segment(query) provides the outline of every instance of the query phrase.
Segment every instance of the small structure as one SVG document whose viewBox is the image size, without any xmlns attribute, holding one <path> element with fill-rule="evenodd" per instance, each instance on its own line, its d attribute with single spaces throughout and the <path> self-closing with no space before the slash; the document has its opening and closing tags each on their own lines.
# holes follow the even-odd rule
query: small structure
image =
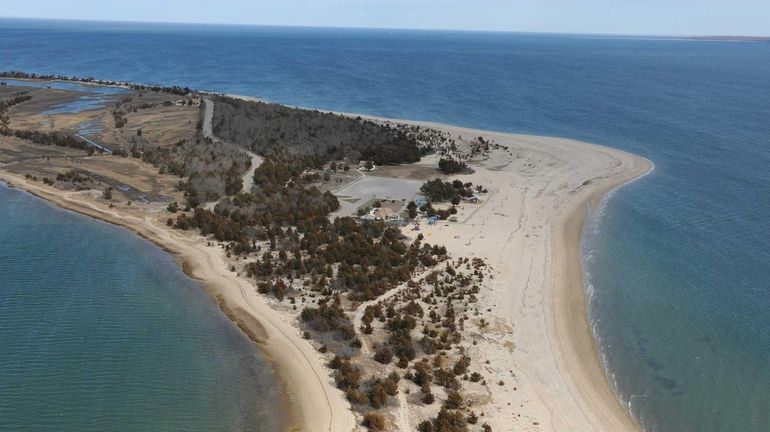
<svg viewBox="0 0 770 432">
<path fill-rule="evenodd" d="M 379 220 L 386 220 L 392 218 L 394 215 L 394 211 L 387 207 L 378 207 L 380 208 L 375 208 L 373 211 L 374 216 Z"/>
<path fill-rule="evenodd" d="M 359 163 L 359 167 L 358 169 L 362 171 L 371 171 L 375 170 L 376 166 L 373 161 L 369 160 L 361 160 Z"/>
<path fill-rule="evenodd" d="M 433 215 L 435 216 L 430 216 L 428 219 L 428 224 L 431 225 L 435 225 L 439 219 L 438 216 Z"/>
<path fill-rule="evenodd" d="M 401 218 L 396 211 L 388 207 L 384 206 L 377 208 L 373 209 L 371 213 L 376 220 L 380 220 L 388 222 L 395 221 L 400 221 Z"/>
</svg>

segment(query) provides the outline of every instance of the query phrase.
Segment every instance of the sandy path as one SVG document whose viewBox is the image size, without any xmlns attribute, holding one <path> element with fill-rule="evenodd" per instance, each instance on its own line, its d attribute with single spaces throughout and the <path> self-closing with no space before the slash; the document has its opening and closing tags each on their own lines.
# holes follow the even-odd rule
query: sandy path
<svg viewBox="0 0 770 432">
<path fill-rule="evenodd" d="M 246 150 L 251 158 L 251 165 L 249 169 L 243 176 L 242 179 L 243 185 L 242 192 L 246 193 L 250 192 L 254 184 L 254 174 L 256 170 L 263 162 L 263 158 L 257 155 L 250 151 Z"/>
<path fill-rule="evenodd" d="M 203 116 L 203 123 L 201 131 L 203 136 L 206 138 L 215 139 L 213 135 L 212 126 L 214 103 L 208 98 L 203 98 L 202 102 L 203 102 L 204 113 Z"/>
<path fill-rule="evenodd" d="M 214 102 L 208 98 L 203 98 L 202 101 L 204 110 L 202 127 L 201 132 L 203 136 L 216 142 L 221 141 L 213 135 L 212 124 L 213 118 Z M 248 154 L 251 160 L 251 167 L 246 171 L 242 177 L 243 186 L 241 191 L 245 193 L 250 192 L 254 184 L 254 173 L 258 167 L 262 164 L 263 158 L 246 149 L 242 150 Z M 219 201 L 205 203 L 204 207 L 212 212 L 216 205 Z"/>
<path fill-rule="evenodd" d="M 362 320 L 367 307 L 380 302 L 385 302 L 389 299 L 401 293 L 407 285 L 404 283 L 388 291 L 379 297 L 373 300 L 366 301 L 358 305 L 355 311 L 352 322 L 353 323 L 353 327 L 357 332 L 362 326 Z M 372 351 L 371 341 L 366 337 L 361 338 L 362 344 L 359 356 L 365 356 Z M 417 280 L 428 271 L 413 276 L 413 280 Z"/>
</svg>

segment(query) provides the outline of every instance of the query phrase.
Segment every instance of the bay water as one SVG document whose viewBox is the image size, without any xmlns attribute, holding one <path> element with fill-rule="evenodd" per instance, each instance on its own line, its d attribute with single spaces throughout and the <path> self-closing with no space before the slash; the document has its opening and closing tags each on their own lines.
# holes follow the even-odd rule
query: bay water
<svg viewBox="0 0 770 432">
<path fill-rule="evenodd" d="M 24 192 L 0 185 L 0 430 L 5 432 L 40 431 L 75 432 L 96 431 L 249 431 L 274 432 L 282 427 L 280 395 L 271 370 L 253 343 L 222 314 L 197 283 L 185 276 L 170 256 L 152 244 L 126 230 L 57 208 Z"/>
</svg>

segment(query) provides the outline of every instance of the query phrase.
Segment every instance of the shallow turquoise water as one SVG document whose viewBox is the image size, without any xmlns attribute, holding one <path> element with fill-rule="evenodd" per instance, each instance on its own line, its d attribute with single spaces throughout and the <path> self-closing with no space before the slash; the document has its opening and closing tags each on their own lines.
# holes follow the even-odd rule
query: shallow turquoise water
<svg viewBox="0 0 770 432">
<path fill-rule="evenodd" d="M 767 432 L 770 424 L 770 186 L 770 44 L 598 38 L 533 34 L 321 29 L 0 21 L 0 68 L 186 86 L 262 97 L 288 104 L 393 117 L 428 120 L 501 131 L 564 136 L 624 149 L 649 157 L 657 165 L 654 173 L 615 194 L 587 234 L 584 247 L 592 291 L 591 311 L 604 356 L 622 398 L 649 431 L 694 432 L 746 431 Z"/>
<path fill-rule="evenodd" d="M 278 395 L 271 371 L 260 357 L 254 344 L 229 322 L 197 284 L 185 276 L 171 258 L 155 246 L 125 230 L 58 209 L 20 191 L 0 186 L 0 369 L 0 430 L 5 432 L 22 431 L 276 431 L 280 426 Z"/>
</svg>

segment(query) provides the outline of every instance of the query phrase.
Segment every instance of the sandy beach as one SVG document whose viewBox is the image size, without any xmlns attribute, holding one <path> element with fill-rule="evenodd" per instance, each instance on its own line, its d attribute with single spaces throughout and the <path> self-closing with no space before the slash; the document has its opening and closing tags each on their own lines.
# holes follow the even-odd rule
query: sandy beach
<svg viewBox="0 0 770 432">
<path fill-rule="evenodd" d="M 416 122 L 363 116 L 372 120 L 417 125 L 444 131 L 455 137 L 481 137 L 508 147 L 511 154 L 495 151 L 487 160 L 472 162 L 473 174 L 452 177 L 489 187 L 490 195 L 479 205 L 464 204 L 457 216 L 458 223 L 442 223 L 422 229 L 427 241 L 443 244 L 454 254 L 486 259 L 498 274 L 479 297 L 488 321 L 495 323 L 489 333 L 472 335 L 477 342 L 470 354 L 477 362 L 490 360 L 485 372 L 494 376 L 486 381 L 504 382 L 505 386 L 492 385 L 485 420 L 496 430 L 581 431 L 637 431 L 639 427 L 613 392 L 600 359 L 596 343 L 589 326 L 585 285 L 581 262 L 580 244 L 583 227 L 591 208 L 596 208 L 607 193 L 651 171 L 655 167 L 649 160 L 618 150 L 567 139 L 490 132 L 427 122 Z M 426 159 L 418 164 L 435 164 L 436 160 Z M 510 381 L 516 382 L 515 390 L 511 391 Z"/>
<path fill-rule="evenodd" d="M 606 193 L 652 170 L 650 161 L 621 151 L 565 139 L 496 133 L 437 124 L 397 121 L 434 128 L 458 137 L 483 137 L 508 148 L 495 150 L 487 158 L 472 161 L 473 174 L 455 177 L 487 187 L 489 191 L 480 204 L 464 204 L 457 215 L 458 223 L 442 223 L 422 229 L 427 242 L 446 245 L 451 256 L 483 257 L 494 269 L 494 279 L 485 282 L 478 300 L 490 325 L 484 332 L 467 328 L 469 340 L 475 341 L 470 353 L 476 364 L 482 364 L 488 384 L 488 395 L 478 395 L 479 409 L 495 431 L 524 430 L 555 431 L 612 431 L 639 430 L 613 393 L 598 358 L 596 346 L 588 325 L 579 240 L 589 207 L 595 207 Z M 272 307 L 272 300 L 258 294 L 253 283 L 230 270 L 231 264 L 220 247 L 199 235 L 167 228 L 162 205 L 154 204 L 112 209 L 94 199 L 93 192 L 70 192 L 53 189 L 0 169 L 0 180 L 68 209 L 130 229 L 174 255 L 187 274 L 199 281 L 207 291 L 261 348 L 273 365 L 286 391 L 291 430 L 324 431 L 348 431 L 360 429 L 343 393 L 336 388 L 322 356 L 309 341 L 304 339 L 293 315 Z M 395 409 L 399 429 L 412 428 L 426 417 L 424 408 L 407 404 L 403 401 Z M 418 164 L 436 167 L 436 156 L 426 158 Z M 409 237 L 417 234 L 404 230 Z"/>
</svg>

